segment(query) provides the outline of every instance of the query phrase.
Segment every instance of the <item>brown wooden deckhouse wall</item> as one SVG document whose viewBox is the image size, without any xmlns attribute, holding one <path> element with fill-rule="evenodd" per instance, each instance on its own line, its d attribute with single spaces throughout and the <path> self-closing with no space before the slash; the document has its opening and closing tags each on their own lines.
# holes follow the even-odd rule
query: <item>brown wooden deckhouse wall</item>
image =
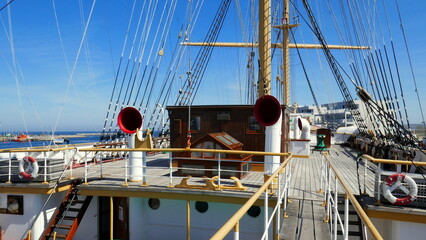
<svg viewBox="0 0 426 240">
<path fill-rule="evenodd" d="M 191 133 L 192 137 L 191 142 L 194 142 L 208 133 L 225 132 L 230 135 L 243 144 L 243 150 L 256 151 L 264 151 L 265 128 L 257 123 L 253 115 L 254 105 L 210 105 L 208 106 L 191 106 Z M 188 115 L 188 106 L 167 106 L 170 122 L 170 142 L 172 148 L 185 148 L 187 143 Z M 288 152 L 289 112 L 286 107 L 282 106 L 283 112 L 282 152 Z M 174 153 L 173 157 L 190 157 L 185 153 Z M 256 157 L 252 160 L 257 161 L 263 161 L 263 157 Z"/>
</svg>

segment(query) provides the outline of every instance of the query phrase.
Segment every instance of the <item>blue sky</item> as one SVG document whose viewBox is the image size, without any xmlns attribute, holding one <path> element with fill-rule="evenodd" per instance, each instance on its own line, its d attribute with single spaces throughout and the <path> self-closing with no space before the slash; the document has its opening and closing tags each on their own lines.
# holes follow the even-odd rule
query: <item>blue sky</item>
<svg viewBox="0 0 426 240">
<path fill-rule="evenodd" d="M 26 0 L 15 0 L 10 6 L 10 21 L 7 8 L 1 12 L 0 35 L 0 112 L 0 131 L 17 131 L 86 130 L 101 130 L 107 109 L 133 3 L 132 1 L 97 1 L 87 32 L 86 42 L 81 51 L 71 83 L 68 67 L 73 68 L 85 25 L 81 21 L 87 21 L 93 1 L 54 1 L 65 52 L 62 50 L 51 0 L 38 1 Z M 223 48 L 215 50 L 195 104 L 241 104 L 244 96 L 241 86 L 245 84 L 246 49 L 236 49 Z M 425 26 L 424 14 L 426 5 L 424 1 L 399 2 L 418 87 L 421 94 L 421 102 L 425 102 L 426 98 L 423 93 L 426 85 L 426 46 L 426 35 L 423 30 Z M 303 51 L 307 67 L 318 93 L 317 97 L 320 103 L 343 100 L 329 73 L 325 61 L 321 67 L 315 60 L 322 52 L 314 51 Z M 401 55 L 400 67 L 403 78 L 409 114 L 412 123 L 420 123 L 421 119 L 408 62 L 403 55 L 405 51 L 394 9 L 388 9 L 393 15 L 391 21 L 396 46 Z M 294 51 L 291 57 L 293 63 L 291 101 L 303 105 L 314 104 Z M 242 41 L 240 22 L 234 2 L 233 3 L 218 41 L 229 42 Z M 205 1 L 205 5 L 190 40 L 201 42 L 220 1 Z M 176 11 L 173 32 L 169 35 L 168 46 L 175 42 L 179 27 L 185 20 L 185 10 L 187 1 L 179 1 Z M 338 39 L 325 14 L 319 17 L 329 44 L 338 44 Z M 298 40 L 308 43 L 316 42 L 302 21 L 302 25 L 296 33 Z M 194 48 L 189 51 L 184 60 L 189 62 L 195 55 L 198 49 Z M 175 81 L 176 89 L 172 94 L 171 100 L 177 96 L 180 82 Z M 13 35 L 13 48 L 16 57 L 13 58 L 11 44 L 9 40 L 11 31 Z M 165 51 L 165 58 L 162 63 L 166 69 L 169 57 Z M 327 8 L 315 6 L 315 14 L 319 11 L 327 11 Z M 274 63 L 273 68 L 277 70 L 278 64 Z M 186 70 L 182 67 L 181 71 L 184 76 Z M 243 14 L 248 12 L 242 6 Z M 8 1 L 0 1 L 1 6 Z M 84 14 L 79 14 L 82 6 Z M 239 0 L 243 6 L 246 1 Z M 165 75 L 160 72 L 160 79 Z M 302 9 L 302 3 L 297 4 Z"/>
</svg>

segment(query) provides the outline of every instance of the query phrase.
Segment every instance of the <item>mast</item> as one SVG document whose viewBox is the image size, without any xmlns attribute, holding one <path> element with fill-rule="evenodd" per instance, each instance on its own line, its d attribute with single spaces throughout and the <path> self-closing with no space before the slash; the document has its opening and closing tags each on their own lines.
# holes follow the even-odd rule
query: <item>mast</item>
<svg viewBox="0 0 426 240">
<path fill-rule="evenodd" d="M 283 42 L 282 46 L 283 58 L 283 65 L 284 77 L 282 81 L 283 81 L 283 103 L 288 106 L 290 106 L 290 64 L 289 51 L 290 53 L 289 45 L 290 41 L 289 34 L 289 27 L 288 27 L 290 22 L 289 15 L 289 4 L 288 0 L 284 0 L 283 2 L 284 10 L 284 19 L 283 26 L 287 26 L 283 28 Z"/>
<path fill-rule="evenodd" d="M 271 5 L 270 0 L 259 0 L 259 45 L 258 49 L 259 55 L 259 64 L 260 66 L 258 80 L 258 97 L 266 95 L 270 95 L 271 65 L 271 22 L 270 18 L 271 10 Z"/>
</svg>

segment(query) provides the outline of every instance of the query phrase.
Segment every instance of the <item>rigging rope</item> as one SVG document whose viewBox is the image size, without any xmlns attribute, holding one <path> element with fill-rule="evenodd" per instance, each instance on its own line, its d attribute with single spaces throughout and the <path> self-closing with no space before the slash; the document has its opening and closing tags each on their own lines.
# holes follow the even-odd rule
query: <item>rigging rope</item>
<svg viewBox="0 0 426 240">
<path fill-rule="evenodd" d="M 310 90 L 318 112 L 322 118 L 323 114 L 320 108 L 314 92 L 308 75 L 303 61 L 298 47 L 295 39 L 294 34 L 292 29 L 290 29 L 290 31 L 294 44 L 295 44 L 299 59 L 301 63 L 302 68 Z"/>
<path fill-rule="evenodd" d="M 426 128 L 426 124 L 422 106 L 419 95 L 417 86 L 417 82 L 415 76 L 412 63 L 411 58 L 410 52 L 408 48 L 408 45 L 404 28 L 402 21 L 402 18 L 400 12 L 399 6 L 397 1 L 395 0 L 396 6 L 397 6 L 397 10 L 400 22 L 400 27 L 402 32 L 405 45 L 405 47 L 408 57 L 410 68 L 413 80 L 418 101 L 420 109 L 420 111 L 422 119 L 423 126 Z M 410 130 L 410 126 L 408 126 L 409 128 Z"/>
<path fill-rule="evenodd" d="M 134 12 L 137 1 L 134 1 L 134 2 L 130 16 L 130 17 L 124 41 L 120 58 L 119 63 L 114 82 L 113 88 L 111 94 L 109 103 L 106 115 L 102 132 L 100 140 L 107 139 L 109 138 L 109 135 L 105 137 L 105 133 L 106 127 L 108 121 L 113 99 L 116 88 L 117 83 L 119 74 L 120 72 L 122 62 L 124 55 L 125 48 L 127 44 L 128 36 L 129 36 L 130 28 L 133 17 Z M 115 112 L 114 110 L 114 114 L 115 116 Z M 111 122 L 113 121 L 112 119 Z"/>
<path fill-rule="evenodd" d="M 69 89 L 73 80 L 73 78 L 78 61 L 81 51 L 87 32 L 88 27 L 93 13 L 96 2 L 96 0 L 94 0 L 92 4 L 92 5 L 84 31 L 82 37 L 74 63 L 69 79 L 67 86 L 62 103 L 61 104 L 58 116 L 52 132 L 56 132 L 57 127 L 62 113 L 64 104 L 66 99 L 67 98 Z"/>
<path fill-rule="evenodd" d="M 4 5 L 4 6 L 0 8 L 0 12 L 11 4 L 14 0 L 10 0 L 9 2 Z"/>
</svg>

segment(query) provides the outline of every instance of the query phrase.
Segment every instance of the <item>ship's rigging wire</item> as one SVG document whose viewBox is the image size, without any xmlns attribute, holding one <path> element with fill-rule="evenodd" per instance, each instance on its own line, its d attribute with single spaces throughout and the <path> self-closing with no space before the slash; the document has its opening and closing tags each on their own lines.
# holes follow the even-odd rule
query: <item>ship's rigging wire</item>
<svg viewBox="0 0 426 240">
<path fill-rule="evenodd" d="M 414 84 L 420 111 L 420 112 L 422 119 L 423 126 L 426 128 L 426 124 L 422 106 L 419 95 L 417 86 L 417 82 L 415 76 L 412 63 L 410 52 L 409 50 L 405 32 L 404 27 L 401 16 L 399 6 L 397 1 L 395 0 L 396 7 L 400 23 L 400 26 L 404 41 L 405 47 L 407 54 L 411 72 L 412 77 Z"/>
<path fill-rule="evenodd" d="M 132 82 L 126 105 L 124 105 L 124 101 L 122 106 L 128 106 L 132 97 L 134 87 L 137 80 L 139 76 L 140 70 L 142 64 L 142 60 L 144 56 L 147 43 L 148 39 L 148 36 L 150 36 L 152 25 L 154 21 L 148 21 L 148 19 L 153 19 L 156 10 L 158 6 L 158 1 L 156 1 L 156 3 L 154 7 L 150 7 L 147 9 L 152 9 L 151 13 L 146 13 L 145 24 L 142 33 L 143 37 L 141 36 L 138 47 L 138 52 L 140 51 L 139 57 L 136 70 L 133 77 L 133 74 L 133 69 L 136 63 L 136 61 L 134 61 L 131 76 L 129 79 L 129 83 Z M 148 65 L 149 64 L 147 64 L 144 69 L 143 74 L 140 80 L 141 84 L 144 81 L 146 72 Z M 149 54 L 147 62 L 149 62 L 150 55 Z M 151 48 L 155 45 L 153 44 L 152 43 Z M 154 36 L 154 42 L 156 37 L 157 36 Z M 159 23 L 160 25 L 161 23 L 161 19 Z M 133 78 L 133 82 L 131 79 Z M 146 47 L 141 47 L 144 46 Z"/>
<path fill-rule="evenodd" d="M 166 19 L 165 27 L 161 28 L 163 29 L 161 33 L 160 40 L 158 41 L 159 43 L 156 49 L 157 54 L 156 54 L 153 62 L 153 66 L 151 69 L 151 73 L 153 68 L 157 61 L 157 57 L 160 56 L 160 59 L 158 65 L 157 63 L 157 67 L 161 61 L 161 56 L 163 55 L 159 53 L 160 51 L 160 47 L 162 46 L 163 36 L 164 38 L 164 33 L 168 25 L 170 28 L 170 24 L 167 24 L 167 20 L 171 19 L 172 18 L 170 15 L 171 11 L 174 7 L 169 7 L 168 10 L 169 10 L 167 15 L 165 19 Z M 134 99 L 133 105 L 136 105 L 136 102 L 138 98 L 140 90 L 141 90 L 143 80 L 142 80 L 140 81 L 139 82 L 139 86 L 137 89 L 136 95 Z M 147 66 L 149 62 L 152 55 L 153 50 L 155 46 L 156 45 L 152 44 L 148 58 L 146 66 Z M 166 8 L 167 8 L 168 4 L 166 3 L 163 8 L 163 9 L 159 22 L 160 23 L 162 22 Z M 153 42 L 155 43 L 160 29 L 160 24 L 159 24 L 156 31 Z M 153 90 L 153 86 L 151 86 L 150 91 L 151 93 Z M 171 5 L 173 5 L 173 1 L 172 0 Z M 148 84 L 150 80 L 151 79 L 148 79 Z M 142 105 L 142 99 L 140 107 Z M 145 92 L 146 90 L 148 88 L 145 88 Z M 153 83 L 156 81 L 152 81 Z"/>
<path fill-rule="evenodd" d="M 4 6 L 0 8 L 0 12 L 7 7 L 13 2 L 15 1 L 13 0 L 11 0 L 7 2 Z"/>
<path fill-rule="evenodd" d="M 124 71 L 117 97 L 115 102 L 114 109 L 111 119 L 106 139 L 108 139 L 111 137 L 114 139 L 114 136 L 111 136 L 110 136 L 112 128 L 119 105 L 121 98 L 123 87 L 125 83 L 125 79 L 132 56 L 135 43 L 136 34 L 132 43 L 131 42 L 131 47 L 130 51 Z M 121 55 L 117 72 L 111 97 L 112 100 L 114 92 L 116 86 L 117 80 L 118 80 L 123 59 L 126 48 L 132 22 L 135 8 L 137 1 L 135 1 L 132 10 L 123 46 Z M 143 5 L 140 12 L 138 24 L 136 28 L 135 34 L 138 32 L 140 19 L 146 2 L 144 1 Z M 104 124 L 104 128 L 103 133 L 105 132 L 105 127 L 107 123 L 110 110 L 111 106 L 111 100 L 109 106 L 107 113 L 107 116 Z M 101 141 L 106 136 L 101 135 Z"/>
<path fill-rule="evenodd" d="M 362 135 L 368 135 L 367 131 L 367 127 L 359 112 L 355 105 L 344 80 L 339 70 L 339 67 L 344 72 L 344 70 L 330 52 L 325 41 L 321 32 L 313 16 L 309 5 L 306 0 L 304 0 L 303 3 L 308 14 L 312 27 L 302 15 L 302 17 L 311 29 L 314 34 L 316 35 L 322 46 L 323 51 L 329 64 L 333 74 L 336 80 L 344 98 L 348 105 L 351 113 L 359 130 Z M 355 82 L 350 78 L 351 82 L 356 86 Z"/>
<path fill-rule="evenodd" d="M 118 78 L 120 72 L 122 61 L 124 56 L 124 52 L 126 47 L 132 21 L 135 8 L 137 1 L 134 1 L 127 29 L 126 33 L 119 62 L 117 71 L 115 76 L 113 88 L 111 94 L 105 119 L 103 128 L 100 139 L 102 141 L 105 137 L 106 126 L 109 118 L 109 113 L 110 113 L 113 100 L 115 91 L 116 89 Z M 110 130 L 108 130 L 108 133 L 110 133 Z M 112 125 L 112 120 L 111 123 Z"/>
<path fill-rule="evenodd" d="M 8 24 L 9 32 L 8 34 L 4 23 L 2 17 L 3 26 L 5 27 L 5 31 L 8 39 L 11 50 L 13 71 L 11 71 L 13 76 L 14 77 L 17 88 L 17 92 L 20 110 L 20 113 L 23 121 L 25 132 L 28 136 L 28 130 L 26 121 L 24 113 L 22 101 L 21 90 L 17 72 L 18 70 L 18 65 L 15 52 L 14 40 L 13 35 L 12 20 L 10 7 L 8 7 Z M 32 146 L 31 140 L 29 143 L 31 148 Z M 6 7 L 6 6 L 2 8 L 2 9 Z"/>
<path fill-rule="evenodd" d="M 67 86 L 62 103 L 61 102 L 59 113 L 56 122 L 52 131 L 55 132 L 59 123 L 60 118 L 62 113 L 65 101 L 68 95 L 69 89 L 73 80 L 73 78 L 78 61 L 84 42 L 86 38 L 87 31 L 94 9 L 96 2 L 96 0 L 94 0 L 92 4 L 90 12 L 83 33 L 78 50 L 75 59 L 74 63 L 68 82 Z"/>
<path fill-rule="evenodd" d="M 183 59 L 184 53 L 187 47 L 183 45 L 179 44 L 181 40 L 186 41 L 191 34 L 197 21 L 202 7 L 204 3 L 204 0 L 198 1 L 193 11 L 195 14 L 189 14 L 190 10 L 189 4 L 187 10 L 186 16 L 189 16 L 186 26 L 181 28 L 181 32 L 179 34 L 175 45 L 174 52 L 171 56 L 174 56 L 171 60 L 167 69 L 169 70 L 164 79 L 160 94 L 159 94 L 156 102 L 157 106 L 163 107 L 169 100 L 172 93 L 172 87 L 176 78 L 176 75 L 178 75 L 177 71 Z M 168 118 L 161 127 L 161 132 L 158 136 L 163 136 L 167 134 L 168 130 L 166 128 Z M 160 110 L 156 116 L 156 122 L 152 125 L 153 133 L 160 116 Z M 152 120 L 157 109 L 158 108 L 154 108 L 154 112 L 152 115 L 147 127 L 151 127 L 150 123 Z M 165 94 L 163 93 L 167 86 L 167 90 Z M 182 32 L 183 30 L 185 30 L 183 35 Z"/>
<path fill-rule="evenodd" d="M 401 100 L 403 105 L 405 116 L 405 120 L 408 127 L 410 130 L 410 125 L 409 121 L 408 116 L 405 99 L 404 96 L 401 80 L 401 77 L 398 64 L 394 46 L 392 35 L 392 33 L 390 29 L 390 26 L 389 19 L 387 11 L 386 5 L 383 1 L 384 10 L 386 18 L 390 40 L 393 58 L 396 72 L 399 85 L 399 91 L 401 96 Z M 403 121 L 401 118 L 401 122 L 403 125 Z"/>
<path fill-rule="evenodd" d="M 142 97 L 140 107 L 142 107 L 144 103 L 148 106 L 152 99 L 150 99 L 154 92 L 153 84 L 155 83 L 158 75 L 158 69 L 160 65 L 162 57 L 157 54 L 153 61 L 151 60 L 148 62 L 153 62 L 152 67 L 151 65 L 147 65 L 151 70 L 149 77 L 139 78 L 135 78 L 135 68 L 131 74 L 131 78 L 123 77 L 121 84 L 123 86 L 127 82 L 126 94 L 122 93 L 124 88 L 121 87 L 117 99 L 116 108 L 124 106 L 126 100 L 130 104 L 131 99 L 136 102 L 139 97 L 134 97 L 134 91 L 131 90 L 130 86 L 138 84 L 137 90 L 144 85 L 147 88 L 151 88 L 144 92 L 148 99 L 146 104 L 145 101 L 146 97 Z M 179 47 L 174 50 L 175 53 L 171 55 L 176 57 L 171 57 L 169 72 L 165 78 L 164 83 L 160 91 L 167 94 L 160 94 L 156 103 L 164 107 L 165 103 L 160 104 L 162 98 L 164 98 L 166 102 L 171 92 L 169 88 L 166 92 L 165 86 L 173 85 L 173 80 L 170 82 L 171 73 L 176 70 L 179 65 L 180 65 L 182 53 L 186 47 L 182 47 L 178 43 L 175 45 Z M 164 24 L 161 36 L 159 41 L 155 41 L 155 45 L 151 45 L 151 52 L 156 53 L 160 53 L 164 48 L 171 24 L 172 17 L 178 1 L 174 0 L 168 9 L 168 15 Z M 139 54 L 133 58 L 135 59 L 142 59 L 142 54 L 149 45 L 146 37 L 150 32 L 148 28 L 143 28 L 146 30 L 142 30 L 143 34 L 137 35 L 134 37 L 139 39 L 138 49 L 135 51 Z M 193 31 L 193 27 L 199 15 L 201 7 L 203 4 L 204 0 L 196 2 L 195 13 L 189 20 L 187 25 L 185 28 L 185 35 L 186 35 Z M 143 80 L 150 79 L 145 82 L 151 83 L 149 85 L 137 81 L 132 85 L 131 80 L 138 79 Z M 147 124 L 150 125 L 157 109 L 154 109 L 151 114 L 150 120 Z M 147 19 L 152 19 L 154 11 L 152 11 L 152 7 L 150 7 L 151 10 L 147 14 L 152 15 Z M 110 121 L 110 127 L 109 132 L 111 131 L 113 120 L 114 122 L 115 114 Z M 128 66 L 122 75 L 128 75 L 129 68 Z M 108 139 L 109 137 L 104 136 L 100 139 Z M 157 52 L 153 51 L 157 45 Z M 122 95 L 126 96 L 122 102 Z M 144 110 L 149 111 L 147 106 Z M 152 20 L 147 22 L 156 22 Z M 128 60 L 133 59 L 130 56 Z M 147 121 L 143 122 L 145 126 Z M 114 131 L 117 132 L 117 126 Z M 123 103 L 119 106 L 120 101 Z M 158 25 L 162 25 L 159 21 Z M 146 26 L 150 25 L 146 22 Z M 145 118 L 149 114 L 144 115 Z M 106 118 L 106 122 L 110 119 Z M 159 26 L 158 29 L 162 29 Z M 157 117 L 158 120 L 159 113 Z M 151 55 L 150 59 L 152 59 Z"/>
<path fill-rule="evenodd" d="M 314 92 L 312 86 L 312 85 L 307 72 L 303 61 L 300 53 L 299 49 L 295 40 L 294 34 L 292 29 L 290 29 L 290 31 L 293 41 L 295 45 L 300 62 L 308 84 L 310 90 L 317 110 L 321 117 L 323 116 L 323 114 L 320 108 Z"/>
<path fill-rule="evenodd" d="M 135 57 L 133 58 L 133 62 L 129 78 L 128 79 L 126 91 L 121 104 L 122 107 L 129 105 L 125 103 L 127 98 L 129 102 L 133 89 L 135 83 L 139 72 L 142 59 L 144 55 L 145 47 L 145 42 L 149 35 L 149 31 L 152 25 L 153 21 L 148 21 L 148 19 L 153 19 L 153 15 L 154 15 L 157 4 L 152 8 L 152 0 L 151 0 L 148 5 L 144 23 L 140 34 L 138 46 L 135 52 Z M 142 15 L 141 13 L 138 23 L 138 30 L 139 30 L 140 23 L 142 19 Z M 134 39 L 134 42 L 136 42 L 138 31 L 136 31 Z M 138 66 L 135 71 L 136 62 L 138 62 Z M 147 72 L 145 67 L 144 74 Z M 139 61 L 136 60 L 139 58 Z M 122 80 L 125 81 L 125 78 Z"/>
<path fill-rule="evenodd" d="M 68 72 L 69 76 L 71 73 L 71 71 L 69 63 L 66 55 L 64 46 L 63 42 L 62 35 L 59 24 L 55 2 L 55 0 L 52 0 L 52 3 L 55 20 L 57 30 L 59 39 L 60 40 L 61 48 L 64 58 L 64 59 Z"/>
<path fill-rule="evenodd" d="M 215 15 L 214 19 L 207 32 L 207 35 L 204 40 L 205 45 L 200 49 L 194 62 L 195 69 L 189 69 L 192 74 L 192 81 L 191 86 L 194 85 L 193 87 L 189 87 L 188 81 L 185 81 L 184 85 L 185 84 L 183 92 L 177 100 L 175 104 L 184 105 L 192 104 L 199 89 L 200 84 L 206 70 L 214 48 L 211 44 L 216 41 L 221 28 L 222 28 L 224 21 L 223 21 L 229 8 L 230 0 L 223 0 L 218 9 Z M 189 98 L 184 95 L 191 92 L 191 97 Z"/>
<path fill-rule="evenodd" d="M 410 146 L 416 149 L 420 147 L 417 145 L 421 142 L 411 134 L 411 132 L 406 130 L 404 126 L 399 123 L 394 118 L 391 114 L 389 114 L 388 110 L 382 107 L 384 105 L 381 105 L 375 101 L 373 101 L 366 91 L 360 88 L 358 93 L 362 99 L 372 110 L 381 122 L 384 128 L 392 128 L 398 133 L 394 135 L 399 137 L 399 139 L 394 139 L 394 144 L 400 149 L 405 150 L 405 146 Z M 323 50 L 327 53 L 327 46 L 320 31 L 317 26 L 317 24 L 307 1 L 303 0 L 303 3 L 308 14 L 311 22 L 315 30 L 315 33 L 321 42 L 323 46 Z M 326 55 L 329 62 L 333 60 L 329 53 Z M 413 159 L 408 158 L 417 169 L 419 167 L 414 164 Z M 334 66 L 332 70 L 338 72 Z M 424 179 L 426 180 L 425 175 L 421 174 Z M 388 129 L 389 133 L 391 131 Z"/>
<path fill-rule="evenodd" d="M 152 97 L 151 97 L 154 91 L 155 84 L 157 81 L 158 72 L 162 59 L 162 54 L 159 53 L 160 51 L 160 47 L 163 48 L 168 35 L 164 33 L 168 33 L 171 25 L 166 21 L 165 26 L 163 29 L 161 37 L 161 41 L 159 41 L 159 45 L 157 47 L 157 53 L 158 53 L 155 57 L 155 59 L 152 67 L 149 76 L 144 93 L 144 94 L 140 102 L 139 109 L 140 110 L 143 104 L 145 98 L 146 90 L 149 89 L 147 99 L 144 110 L 143 115 L 145 115 L 149 106 Z M 169 16 L 171 15 L 169 14 L 174 14 L 174 8 L 175 10 L 176 4 L 175 0 L 170 3 L 174 5 L 175 6 L 169 8 L 168 16 L 167 16 L 166 20 L 173 18 Z M 149 121 L 147 126 L 151 127 Z M 160 103 L 156 102 L 155 105 L 156 106 Z M 154 69 L 155 66 L 155 70 L 154 74 L 152 74 Z M 150 114 L 153 115 L 154 113 Z M 165 7 L 164 10 L 166 9 Z M 136 98 L 135 101 L 136 103 Z M 155 107 L 154 110 L 155 112 Z"/>
</svg>

